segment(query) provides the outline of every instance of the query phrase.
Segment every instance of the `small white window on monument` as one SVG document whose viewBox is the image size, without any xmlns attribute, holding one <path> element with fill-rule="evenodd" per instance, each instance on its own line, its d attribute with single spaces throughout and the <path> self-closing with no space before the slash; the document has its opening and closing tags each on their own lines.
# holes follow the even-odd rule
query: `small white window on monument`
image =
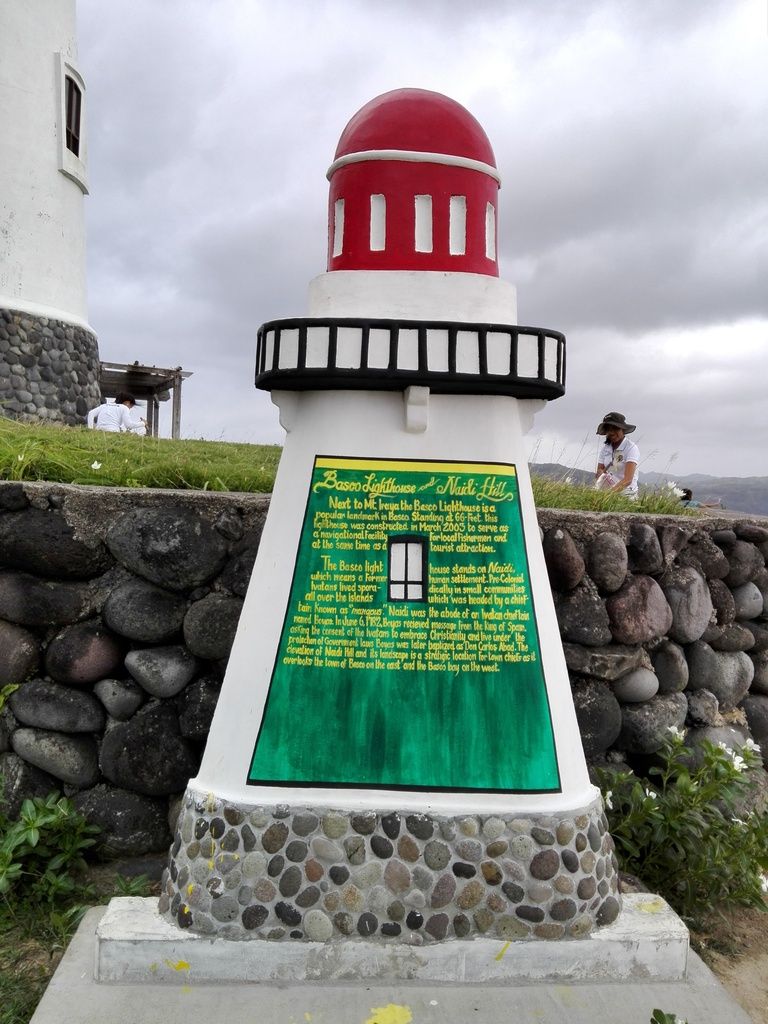
<svg viewBox="0 0 768 1024">
<path fill-rule="evenodd" d="M 370 231 L 369 246 L 371 251 L 384 251 L 386 247 L 386 197 L 382 194 L 372 194 L 370 198 Z"/>
<path fill-rule="evenodd" d="M 80 154 L 80 135 L 82 100 L 82 94 L 80 88 L 73 78 L 68 75 L 65 77 L 66 147 L 78 157 Z"/>
<path fill-rule="evenodd" d="M 466 255 L 466 221 L 467 209 L 465 196 L 451 196 L 449 202 L 449 255 Z"/>
<path fill-rule="evenodd" d="M 416 252 L 432 253 L 433 249 L 433 220 L 432 195 L 416 195 L 414 200 L 415 226 L 415 236 L 414 243 Z"/>
<path fill-rule="evenodd" d="M 419 535 L 405 536 L 401 535 L 389 539 L 388 596 L 389 601 L 427 601 L 427 538 Z"/>
<path fill-rule="evenodd" d="M 333 233 L 333 243 L 332 256 L 336 257 L 342 254 L 343 250 L 344 228 L 344 198 L 337 198 L 334 204 Z"/>
<path fill-rule="evenodd" d="M 492 203 L 487 203 L 486 208 L 485 240 L 486 242 L 486 258 L 495 261 L 496 255 L 496 217 L 495 208 Z"/>
</svg>

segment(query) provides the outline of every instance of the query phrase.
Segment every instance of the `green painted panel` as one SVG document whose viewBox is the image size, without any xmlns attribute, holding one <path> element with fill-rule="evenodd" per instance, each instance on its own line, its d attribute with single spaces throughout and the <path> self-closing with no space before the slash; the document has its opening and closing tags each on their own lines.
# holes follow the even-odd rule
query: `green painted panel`
<svg viewBox="0 0 768 1024">
<path fill-rule="evenodd" d="M 284 626 L 248 779 L 251 784 L 529 792 L 560 790 L 556 752 L 530 587 L 514 465 L 316 458 Z"/>
</svg>

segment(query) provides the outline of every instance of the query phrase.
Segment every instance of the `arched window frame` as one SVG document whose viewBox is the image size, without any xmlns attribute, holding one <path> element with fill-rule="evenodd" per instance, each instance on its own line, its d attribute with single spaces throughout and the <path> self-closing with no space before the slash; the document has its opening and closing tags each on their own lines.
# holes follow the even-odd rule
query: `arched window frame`
<svg viewBox="0 0 768 1024">
<path fill-rule="evenodd" d="M 84 194 L 88 194 L 87 171 L 86 94 L 84 81 L 80 73 L 60 52 L 55 55 L 58 92 L 58 122 L 57 127 L 58 165 L 60 172 L 77 184 Z"/>
</svg>

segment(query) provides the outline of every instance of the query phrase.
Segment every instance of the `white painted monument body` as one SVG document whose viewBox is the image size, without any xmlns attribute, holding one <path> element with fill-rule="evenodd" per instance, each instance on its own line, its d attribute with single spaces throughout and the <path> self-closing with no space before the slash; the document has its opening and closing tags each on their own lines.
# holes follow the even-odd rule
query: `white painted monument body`
<svg viewBox="0 0 768 1024">
<path fill-rule="evenodd" d="M 330 172 L 328 271 L 310 283 L 309 316 L 267 323 L 259 331 L 256 385 L 271 391 L 287 435 L 269 514 L 200 771 L 187 790 L 160 902 L 161 912 L 184 929 L 232 938 L 339 942 L 355 938 L 418 945 L 485 935 L 506 939 L 582 938 L 620 913 L 616 864 L 598 790 L 589 783 L 540 540 L 523 441 L 537 408 L 564 392 L 565 340 L 557 331 L 517 325 L 515 288 L 498 277 L 496 232 L 499 179 L 491 146 L 477 121 L 452 99 L 421 90 L 395 90 L 368 103 L 345 127 Z"/>
</svg>

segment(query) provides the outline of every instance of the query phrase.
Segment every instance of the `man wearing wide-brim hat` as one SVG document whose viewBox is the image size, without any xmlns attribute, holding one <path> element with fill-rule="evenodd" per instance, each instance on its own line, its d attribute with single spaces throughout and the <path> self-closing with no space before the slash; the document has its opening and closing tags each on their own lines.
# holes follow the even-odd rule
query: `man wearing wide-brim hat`
<svg viewBox="0 0 768 1024">
<path fill-rule="evenodd" d="M 636 429 L 635 425 L 627 422 L 623 414 L 616 412 L 609 412 L 603 418 L 595 433 L 606 438 L 599 451 L 595 488 L 602 490 L 608 490 L 622 494 L 633 499 L 637 497 L 639 450 L 637 445 L 625 436 Z"/>
</svg>

